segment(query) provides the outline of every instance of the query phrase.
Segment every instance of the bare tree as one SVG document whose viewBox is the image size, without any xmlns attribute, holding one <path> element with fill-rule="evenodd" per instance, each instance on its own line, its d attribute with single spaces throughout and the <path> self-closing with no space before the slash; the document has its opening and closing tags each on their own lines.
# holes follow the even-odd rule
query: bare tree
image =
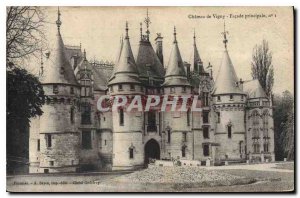
<svg viewBox="0 0 300 198">
<path fill-rule="evenodd" d="M 40 7 L 19 7 L 13 6 L 11 7 L 7 7 L 6 26 L 6 55 L 7 63 L 15 63 L 13 64 L 7 64 L 7 67 L 11 67 L 11 65 L 16 65 L 17 62 L 23 59 L 28 57 L 29 55 L 33 55 L 38 56 L 37 52 L 40 52 L 44 45 L 46 40 L 43 30 L 44 20 L 44 15 Z"/>
<path fill-rule="evenodd" d="M 263 40 L 261 45 L 256 45 L 253 50 L 252 61 L 251 63 L 252 67 L 252 75 L 253 79 L 258 79 L 262 87 L 265 91 L 268 96 L 272 91 L 273 86 L 274 82 L 274 73 L 272 63 L 272 54 L 269 50 L 268 42 L 265 40 Z"/>
</svg>

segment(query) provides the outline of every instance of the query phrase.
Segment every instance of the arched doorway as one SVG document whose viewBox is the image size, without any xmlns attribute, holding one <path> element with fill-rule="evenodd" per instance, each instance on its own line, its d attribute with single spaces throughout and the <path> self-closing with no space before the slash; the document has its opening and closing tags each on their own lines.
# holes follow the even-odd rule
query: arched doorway
<svg viewBox="0 0 300 198">
<path fill-rule="evenodd" d="M 148 164 L 149 162 L 149 158 L 156 159 L 160 159 L 160 147 L 157 141 L 153 139 L 152 139 L 148 141 L 145 146 L 145 164 Z"/>
</svg>

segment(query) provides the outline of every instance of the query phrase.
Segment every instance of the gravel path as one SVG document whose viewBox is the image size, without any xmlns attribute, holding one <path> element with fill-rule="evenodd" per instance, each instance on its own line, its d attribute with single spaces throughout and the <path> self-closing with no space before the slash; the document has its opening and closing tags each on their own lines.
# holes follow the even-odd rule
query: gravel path
<svg viewBox="0 0 300 198">
<path fill-rule="evenodd" d="M 223 181 L 226 183 L 230 181 L 242 179 L 245 177 L 230 175 L 232 174 L 223 173 L 219 171 L 209 170 L 198 167 L 155 167 L 157 166 L 125 175 L 115 178 L 114 180 L 119 182 L 142 183 L 193 183 Z"/>
</svg>

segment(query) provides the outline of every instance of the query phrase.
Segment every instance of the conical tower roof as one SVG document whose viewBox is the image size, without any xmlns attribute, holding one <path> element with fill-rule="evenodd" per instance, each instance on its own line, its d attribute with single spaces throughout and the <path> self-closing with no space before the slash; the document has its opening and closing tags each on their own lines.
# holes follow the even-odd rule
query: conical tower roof
<svg viewBox="0 0 300 198">
<path fill-rule="evenodd" d="M 228 53 L 227 49 L 224 50 L 222 61 L 219 70 L 219 71 L 217 75 L 216 80 L 214 85 L 213 94 L 229 94 L 236 93 L 241 94 L 243 93 L 238 84 L 239 81 L 236 74 L 235 70 Z"/>
<path fill-rule="evenodd" d="M 247 94 L 249 98 L 268 98 L 260 83 L 258 79 L 254 79 L 256 80 L 246 81 L 243 83 L 243 89 Z"/>
<path fill-rule="evenodd" d="M 227 36 L 228 32 L 225 29 L 225 22 L 224 25 L 224 32 L 221 33 L 225 36 L 223 41 L 225 48 L 223 55 L 222 61 L 218 72 L 214 86 L 213 93 L 214 95 L 221 94 L 244 94 L 242 90 L 241 90 L 239 86 L 239 82 L 233 65 L 227 50 L 227 42 L 228 44 Z"/>
<path fill-rule="evenodd" d="M 202 61 L 199 54 L 196 43 L 196 39 L 195 30 L 194 33 L 194 38 L 193 36 L 194 41 L 193 46 L 193 50 L 190 63 L 192 64 L 192 70 L 197 73 L 199 73 L 198 68 L 198 64 L 203 62 Z M 199 69 L 200 69 L 201 74 L 203 71 L 204 73 L 204 69 L 202 64 L 201 64 Z"/>
<path fill-rule="evenodd" d="M 164 86 L 168 86 L 181 85 L 190 86 L 190 84 L 188 82 L 181 55 L 179 50 L 177 41 L 176 36 L 176 29 L 174 26 L 174 39 L 173 46 L 169 60 L 166 71 L 165 78 Z"/>
<path fill-rule="evenodd" d="M 126 21 L 126 33 L 120 53 L 119 59 L 116 65 L 115 66 L 114 71 L 112 77 L 109 81 L 109 84 L 124 83 L 139 83 L 137 66 L 136 65 L 132 51 L 129 39 L 128 32 L 128 24 Z"/>
<path fill-rule="evenodd" d="M 69 62 L 66 57 L 65 47 L 61 36 L 60 29 L 61 24 L 62 24 L 60 20 L 60 13 L 58 9 L 58 20 L 56 21 L 57 27 L 57 32 L 55 38 L 49 47 L 49 52 L 47 53 L 47 57 L 45 61 L 44 62 L 44 67 L 45 69 L 43 77 L 41 78 L 41 82 L 44 84 L 55 84 L 59 83 L 64 84 L 78 85 L 72 68 Z"/>
</svg>

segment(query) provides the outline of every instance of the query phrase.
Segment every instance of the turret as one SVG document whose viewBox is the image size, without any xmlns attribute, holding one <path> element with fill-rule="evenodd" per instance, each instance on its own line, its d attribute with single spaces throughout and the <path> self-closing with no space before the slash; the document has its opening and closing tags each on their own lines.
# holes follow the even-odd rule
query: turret
<svg viewBox="0 0 300 198">
<path fill-rule="evenodd" d="M 79 121 L 79 86 L 74 75 L 72 67 L 66 57 L 64 44 L 61 35 L 60 28 L 62 24 L 60 17 L 60 12 L 58 9 L 58 18 L 56 22 L 57 28 L 56 36 L 51 44 L 49 53 L 44 63 L 44 72 L 41 80 L 43 88 L 47 97 L 46 103 L 42 108 L 43 114 L 39 119 L 39 129 L 34 132 L 30 132 L 30 145 L 35 149 L 30 149 L 31 162 L 30 168 L 30 173 L 42 173 L 65 172 L 75 172 L 79 165 L 79 147 L 80 134 L 78 131 Z M 39 161 L 36 163 L 32 163 L 36 160 Z"/>
<path fill-rule="evenodd" d="M 245 114 L 245 110 L 246 94 L 241 90 L 239 81 L 235 71 L 227 49 L 227 45 L 228 41 L 227 36 L 228 33 L 225 28 L 225 22 L 224 24 L 224 30 L 222 33 L 224 37 L 223 43 L 225 47 L 222 60 L 219 71 L 217 75 L 216 79 L 212 93 L 216 116 L 217 120 L 216 132 L 216 141 L 221 145 L 217 149 L 220 151 L 217 157 L 223 160 L 241 160 L 245 159 L 245 153 L 244 149 L 245 141 L 245 120 L 244 122 Z"/>
<path fill-rule="evenodd" d="M 116 170 L 135 169 L 144 165 L 143 140 L 143 127 L 144 119 L 143 112 L 139 112 L 127 111 L 127 107 L 122 106 L 116 110 L 112 109 L 112 132 L 113 130 L 112 138 L 114 142 L 118 142 L 117 144 L 113 144 L 113 149 L 114 155 L 112 161 L 112 169 Z M 128 99 L 136 95 L 144 95 L 144 88 L 140 82 L 138 70 L 133 56 L 129 39 L 128 29 L 128 24 L 126 21 L 126 31 L 119 59 L 115 66 L 113 75 L 108 84 L 109 90 L 109 94 L 114 97 L 113 100 L 119 96 L 124 96 Z"/>
</svg>

